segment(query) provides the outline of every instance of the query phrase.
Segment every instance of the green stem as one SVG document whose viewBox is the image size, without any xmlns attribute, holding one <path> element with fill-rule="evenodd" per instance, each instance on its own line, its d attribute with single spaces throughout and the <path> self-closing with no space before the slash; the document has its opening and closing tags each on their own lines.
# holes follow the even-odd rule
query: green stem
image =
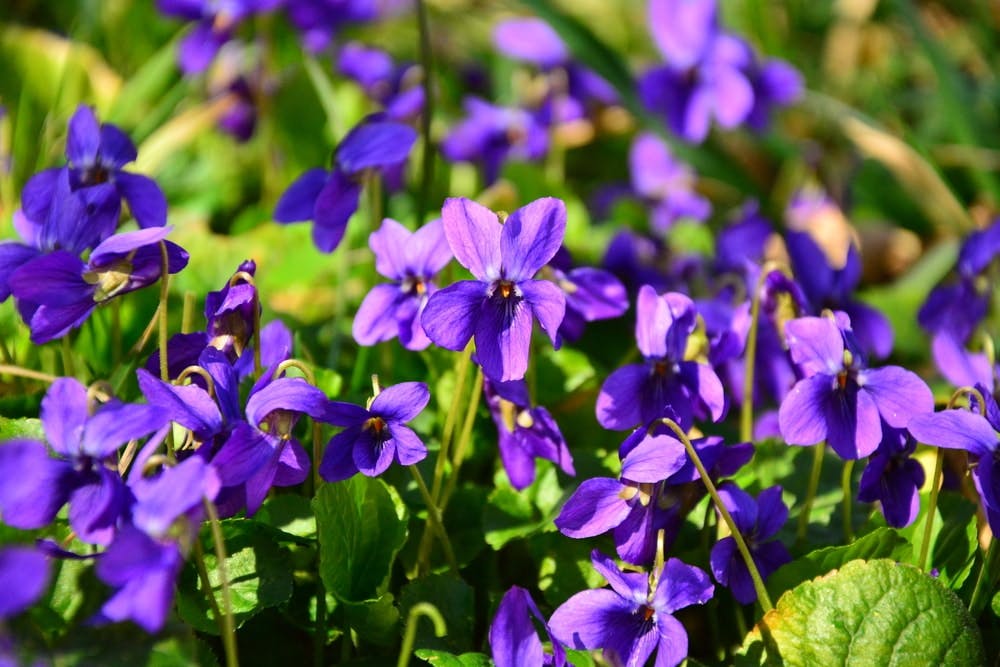
<svg viewBox="0 0 1000 667">
<path fill-rule="evenodd" d="M 196 296 L 194 292 L 187 290 L 184 294 L 182 312 L 181 333 L 190 333 L 192 330 L 195 311 Z"/>
<path fill-rule="evenodd" d="M 814 457 L 806 497 L 799 515 L 796 539 L 796 544 L 800 545 L 805 542 L 811 511 L 818 488 L 826 446 L 825 440 L 814 447 Z"/>
<path fill-rule="evenodd" d="M 851 459 L 846 459 L 844 463 L 841 480 L 843 496 L 843 525 L 845 540 L 845 544 L 850 544 L 853 540 L 853 528 L 852 515 L 853 499 L 851 485 L 851 479 L 855 460 Z"/>
<path fill-rule="evenodd" d="M 112 365 L 116 366 L 120 363 L 122 356 L 121 309 L 121 300 L 117 299 L 112 302 L 111 315 L 111 333 L 112 355 Z"/>
<path fill-rule="evenodd" d="M 761 607 L 765 613 L 770 611 L 773 607 L 762 578 L 755 564 L 744 539 L 730 513 L 723 503 L 714 484 L 711 479 L 698 454 L 684 430 L 675 422 L 670 419 L 663 419 L 662 423 L 671 429 L 683 444 L 689 457 L 698 471 L 702 481 L 720 514 L 727 525 L 747 568 L 752 580 Z"/>
<path fill-rule="evenodd" d="M 9 375 L 42 381 L 42 382 L 51 383 L 55 382 L 58 378 L 50 374 L 40 372 L 29 369 L 22 368 L 18 366 L 7 364 L 0 364 L 0 375 Z"/>
<path fill-rule="evenodd" d="M 986 603 L 986 597 L 993 587 L 994 573 L 1000 560 L 1000 553 L 995 536 L 991 536 L 991 540 L 978 575 L 972 597 L 969 604 L 969 611 L 973 619 L 977 619 Z"/>
<path fill-rule="evenodd" d="M 928 505 L 920 551 L 917 566 L 922 571 L 925 567 L 930 549 L 934 519 L 940 488 L 940 481 L 942 473 L 943 463 L 943 450 L 939 448 L 936 453 L 934 471 L 931 480 L 931 494 Z"/>
<path fill-rule="evenodd" d="M 433 63 L 428 16 L 424 0 L 416 0 L 416 6 L 419 34 L 420 60 L 423 77 L 424 106 L 421 118 L 421 134 L 423 147 L 421 180 L 416 212 L 416 226 L 422 226 L 429 202 L 431 186 L 433 182 L 434 160 L 433 146 L 431 136 L 431 124 L 434 108 L 432 71 Z"/>
<path fill-rule="evenodd" d="M 323 667 L 325 664 L 326 630 L 326 616 L 327 612 L 325 587 L 320 576 L 317 580 L 316 623 L 314 638 L 314 661 L 315 667 Z M 350 632 L 349 628 L 345 631 Z"/>
<path fill-rule="evenodd" d="M 235 633 L 235 624 L 233 615 L 230 582 L 228 575 L 226 563 L 227 556 L 220 521 L 214 504 L 206 498 L 203 503 L 209 520 L 216 556 L 217 566 L 222 592 L 224 628 L 222 635 L 227 667 L 238 667 L 239 663 Z"/>
<path fill-rule="evenodd" d="M 208 573 L 204 558 L 204 551 L 200 539 L 194 540 L 195 562 L 199 577 L 215 619 L 220 633 L 220 637 L 224 636 L 226 632 L 226 626 L 224 618 L 218 605 Z"/>
<path fill-rule="evenodd" d="M 63 367 L 63 375 L 67 377 L 75 377 L 76 374 L 73 359 L 71 344 L 69 339 L 69 335 L 68 333 L 61 338 L 60 343 Z"/>
<path fill-rule="evenodd" d="M 780 270 L 781 265 L 772 261 L 763 264 L 751 298 L 751 321 L 745 349 L 744 366 L 743 402 L 741 406 L 740 425 L 740 437 L 742 442 L 750 442 L 753 438 L 753 421 L 755 374 L 755 366 L 759 324 L 761 295 L 766 278 L 772 271 Z"/>
<path fill-rule="evenodd" d="M 403 639 L 396 667 L 408 667 L 409 661 L 414 649 L 413 645 L 416 639 L 417 623 L 420 615 L 427 616 L 433 622 L 435 634 L 438 638 L 446 636 L 447 626 L 441 614 L 435 606 L 427 602 L 419 602 L 410 608 Z"/>
<path fill-rule="evenodd" d="M 437 534 L 450 568 L 454 575 L 459 576 L 459 569 L 453 549 L 443 524 L 443 519 L 440 512 L 433 499 L 419 470 L 414 464 L 409 467 L 419 490 L 427 507 L 428 520 Z"/>
<path fill-rule="evenodd" d="M 167 349 L 168 343 L 168 305 L 169 283 L 169 261 L 168 250 L 165 242 L 160 241 L 161 265 L 161 275 L 160 304 L 158 310 L 158 324 L 159 366 L 161 381 L 169 382 L 168 353 Z"/>
<path fill-rule="evenodd" d="M 432 497 L 437 501 L 440 497 L 443 476 L 455 425 L 459 411 L 461 395 L 464 389 L 468 370 L 471 363 L 471 354 L 472 346 L 471 342 L 461 354 L 455 366 L 455 383 L 448 413 L 446 414 L 438 456 L 435 464 L 434 475 L 432 482 Z"/>
<path fill-rule="evenodd" d="M 306 72 L 313 86 L 325 115 L 330 135 L 334 139 L 338 138 L 336 97 L 332 81 L 327 77 L 319 63 L 311 56 L 307 56 L 303 61 Z"/>
</svg>

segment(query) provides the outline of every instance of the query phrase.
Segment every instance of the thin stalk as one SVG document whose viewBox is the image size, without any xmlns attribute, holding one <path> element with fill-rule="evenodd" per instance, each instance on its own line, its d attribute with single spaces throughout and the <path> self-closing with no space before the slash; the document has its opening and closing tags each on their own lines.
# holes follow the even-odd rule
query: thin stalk
<svg viewBox="0 0 1000 667">
<path fill-rule="evenodd" d="M 188 333 L 192 332 L 195 309 L 196 296 L 194 292 L 190 291 L 185 291 L 184 295 L 182 311 L 181 333 Z"/>
<path fill-rule="evenodd" d="M 63 368 L 63 375 L 69 377 L 75 377 L 76 374 L 71 345 L 68 333 L 61 338 L 60 344 Z"/>
<path fill-rule="evenodd" d="M 161 381 L 169 382 L 168 353 L 168 305 L 169 283 L 169 261 L 168 250 L 165 242 L 160 241 L 161 265 L 161 275 L 160 304 L 158 310 L 158 321 L 159 367 Z"/>
<path fill-rule="evenodd" d="M 675 421 L 663 418 L 662 423 L 669 427 L 683 444 L 689 457 L 699 473 L 702 481 L 716 506 L 720 514 L 727 525 L 752 579 L 759 603 L 765 613 L 770 611 L 773 607 L 762 578 L 755 564 L 744 539 L 730 513 L 723 503 L 714 484 L 711 479 L 698 454 L 684 430 Z"/>
<path fill-rule="evenodd" d="M 117 366 L 120 362 L 122 357 L 121 309 L 122 300 L 117 299 L 112 301 L 111 314 L 111 332 L 112 354 L 112 362 L 113 366 Z"/>
<path fill-rule="evenodd" d="M 445 417 L 440 447 L 435 466 L 431 489 L 432 497 L 437 501 L 440 495 L 444 472 L 454 428 L 459 410 L 461 395 L 464 389 L 468 369 L 471 362 L 471 342 L 459 357 L 455 367 L 456 379 L 449 410 Z"/>
<path fill-rule="evenodd" d="M 215 619 L 219 630 L 220 637 L 225 636 L 226 631 L 226 623 L 215 597 L 204 559 L 204 551 L 200 539 L 194 540 L 195 562 L 199 577 Z"/>
<path fill-rule="evenodd" d="M 217 562 L 217 566 L 222 591 L 224 628 L 222 635 L 227 667 L 238 667 L 239 663 L 235 633 L 235 625 L 232 608 L 232 599 L 229 579 L 226 564 L 227 556 L 219 518 L 214 504 L 206 498 L 203 503 L 209 520 Z"/>
<path fill-rule="evenodd" d="M 761 292 L 767 277 L 771 272 L 780 268 L 776 262 L 767 262 L 761 268 L 761 272 L 756 282 L 754 291 L 751 297 L 751 321 L 746 344 L 744 362 L 743 402 L 741 407 L 740 432 L 740 439 L 744 442 L 750 442 L 753 438 L 753 421 L 755 368 L 760 312 Z"/>
<path fill-rule="evenodd" d="M 855 460 L 849 459 L 844 461 L 841 480 L 843 496 L 843 527 L 845 539 L 847 545 L 853 541 L 853 528 L 852 515 L 853 499 L 851 485 L 851 479 Z"/>
<path fill-rule="evenodd" d="M 441 614 L 435 606 L 427 602 L 419 602 L 410 609 L 397 663 L 397 667 L 408 667 L 410 658 L 414 650 L 413 646 L 416 638 L 417 622 L 420 615 L 427 616 L 433 622 L 435 634 L 438 638 L 446 636 L 447 626 Z"/>
<path fill-rule="evenodd" d="M 435 504 L 419 470 L 414 464 L 409 467 L 419 490 L 427 507 L 428 515 L 428 520 L 436 532 L 452 573 L 459 577 L 459 569 L 453 549 L 443 524 L 443 519 L 439 510 Z"/>
<path fill-rule="evenodd" d="M 991 536 L 991 540 L 978 575 L 972 597 L 969 604 L 969 611 L 974 620 L 978 617 L 986 603 L 986 598 L 991 590 L 994 577 L 992 573 L 996 568 L 1000 559 L 1000 553 L 995 536 Z"/>
<path fill-rule="evenodd" d="M 936 453 L 934 471 L 931 480 L 931 495 L 927 509 L 923 534 L 917 566 L 921 570 L 925 569 L 930 548 L 934 520 L 940 487 L 943 464 L 943 450 L 938 448 Z"/>
<path fill-rule="evenodd" d="M 800 545 L 804 543 L 809 522 L 811 511 L 818 488 L 826 446 L 825 440 L 814 447 L 814 457 L 806 497 L 799 515 L 796 539 L 796 543 Z"/>
<path fill-rule="evenodd" d="M 53 375 L 29 369 L 22 368 L 18 366 L 7 364 L 0 364 L 0 375 L 9 375 L 51 383 L 55 382 L 58 378 Z"/>
<path fill-rule="evenodd" d="M 418 24 L 420 62 L 423 76 L 422 81 L 424 96 L 424 106 L 421 118 L 422 156 L 421 181 L 416 211 L 416 226 L 422 225 L 428 206 L 431 186 L 433 182 L 434 156 L 431 135 L 431 124 L 434 108 L 432 71 L 433 63 L 428 16 L 424 0 L 416 0 L 416 8 Z"/>
</svg>

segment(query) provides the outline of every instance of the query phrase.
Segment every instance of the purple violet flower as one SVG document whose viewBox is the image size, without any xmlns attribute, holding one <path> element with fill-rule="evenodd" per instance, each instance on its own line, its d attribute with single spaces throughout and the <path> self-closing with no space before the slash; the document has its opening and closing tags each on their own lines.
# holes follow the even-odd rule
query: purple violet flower
<svg viewBox="0 0 1000 667">
<path fill-rule="evenodd" d="M 440 218 L 428 223 L 413 233 L 394 220 L 386 217 L 380 229 L 370 235 L 368 243 L 375 255 L 376 271 L 395 282 L 374 286 L 361 303 L 352 325 L 353 336 L 360 345 L 372 345 L 398 336 L 402 345 L 409 350 L 422 350 L 431 343 L 420 321 L 429 297 L 438 290 L 433 278 L 452 258 Z"/>
<path fill-rule="evenodd" d="M 88 203 L 108 202 L 110 209 L 105 212 L 112 230 L 117 224 L 123 197 L 140 227 L 161 227 L 166 224 L 167 204 L 164 194 L 154 180 L 146 176 L 124 171 L 123 167 L 137 158 L 137 151 L 130 138 L 116 126 L 106 123 L 100 125 L 91 107 L 80 105 L 69 121 L 66 154 L 68 160 L 69 184 L 73 192 L 84 192 Z M 45 220 L 48 216 L 47 210 L 58 194 L 57 187 L 62 168 L 52 168 L 38 173 L 26 183 L 22 197 L 25 214 L 33 221 Z"/>
<path fill-rule="evenodd" d="M 683 294 L 672 292 L 659 296 L 652 287 L 646 285 L 639 289 L 637 304 L 636 339 L 645 363 L 627 365 L 613 372 L 603 383 L 596 405 L 597 419 L 604 428 L 624 431 L 668 415 L 668 409 L 673 411 L 680 426 L 689 429 L 695 416 L 720 420 L 725 408 L 725 395 L 721 382 L 713 369 L 707 363 L 685 360 L 685 352 L 689 336 L 695 331 L 698 315 L 693 301 Z"/>
<path fill-rule="evenodd" d="M 603 649 L 604 658 L 613 665 L 641 666 L 658 649 L 656 667 L 674 667 L 683 661 L 688 651 L 688 638 L 685 628 L 672 614 L 679 609 L 693 605 L 706 603 L 715 591 L 705 571 L 674 558 L 668 559 L 660 571 L 650 574 L 621 571 L 612 560 L 595 550 L 591 557 L 595 569 L 608 580 L 611 588 L 586 590 L 572 596 L 552 614 L 549 625 L 555 637 L 569 647 L 580 650 Z"/>
<path fill-rule="evenodd" d="M 479 162 L 483 166 L 485 184 L 492 184 L 499 177 L 502 166 L 507 160 L 534 161 L 542 159 L 548 151 L 548 132 L 530 112 L 523 109 L 499 107 L 477 97 L 467 97 L 464 102 L 466 117 L 452 128 L 441 144 L 442 155 L 448 160 L 454 162 Z"/>
<path fill-rule="evenodd" d="M 512 486 L 519 491 L 527 487 L 535 480 L 535 457 L 555 462 L 567 475 L 575 475 L 572 457 L 557 424 L 547 409 L 541 406 L 531 407 L 526 383 L 522 380 L 495 383 L 487 379 L 484 383 L 484 394 L 498 432 L 498 444 L 501 460 Z"/>
<path fill-rule="evenodd" d="M 223 45 L 232 39 L 240 23 L 257 12 L 272 8 L 277 4 L 274 0 L 184 0 L 157 0 L 157 8 L 163 14 L 189 21 L 197 22 L 193 29 L 180 41 L 177 55 L 178 63 L 184 73 L 189 75 L 199 74 L 207 69 Z"/>
<path fill-rule="evenodd" d="M 113 298 L 149 285 L 160 279 L 162 264 L 160 242 L 166 243 L 169 273 L 177 273 L 187 265 L 188 253 L 174 243 L 164 240 L 172 229 L 168 227 L 151 227 L 109 237 L 95 248 L 86 263 L 76 255 L 68 251 L 59 250 L 33 258 L 16 270 L 9 279 L 10 290 L 19 303 L 20 313 L 31 329 L 31 338 L 34 343 L 41 344 L 60 337 L 83 323 L 97 306 Z"/>
<path fill-rule="evenodd" d="M 762 491 L 756 500 L 732 483 L 727 482 L 718 489 L 723 504 L 730 513 L 748 548 L 755 564 L 763 580 L 783 565 L 793 560 L 787 549 L 779 540 L 765 541 L 780 530 L 788 518 L 788 509 L 782 501 L 782 487 L 774 486 Z M 751 604 L 758 598 L 749 571 L 731 535 L 719 540 L 712 548 L 710 558 L 712 572 L 718 582 L 731 590 L 736 600 L 742 604 Z"/>
<path fill-rule="evenodd" d="M 882 512 L 889 526 L 900 528 L 910 525 L 918 517 L 920 502 L 919 492 L 925 481 L 925 472 L 920 462 L 912 457 L 916 448 L 916 441 L 906 429 L 895 429 L 883 423 L 883 436 L 878 448 L 871 456 L 862 474 L 858 491 L 858 500 L 865 502 L 880 502 Z"/>
<path fill-rule="evenodd" d="M 566 301 L 566 309 L 563 321 L 558 330 L 559 340 L 575 341 L 582 336 L 586 322 L 620 317 L 629 308 L 629 301 L 624 285 L 611 273 L 601 269 L 589 267 L 572 268 L 572 259 L 566 248 L 562 246 L 544 270 L 542 276 L 551 279 L 562 291 Z"/>
<path fill-rule="evenodd" d="M 119 518 L 129 505 L 129 494 L 118 472 L 114 455 L 125 442 L 148 435 L 166 423 L 166 417 L 151 405 L 125 404 L 113 399 L 93 410 L 86 388 L 74 378 L 59 378 L 51 385 L 42 402 L 41 419 L 48 443 L 58 458 L 52 458 L 44 443 L 31 440 L 13 440 L 0 446 L 0 511 L 6 524 L 23 529 L 40 528 L 50 523 L 63 505 L 69 502 L 69 522 L 77 536 L 84 541 L 97 544 L 109 544 Z"/>
<path fill-rule="evenodd" d="M 427 448 L 416 433 L 406 425 L 422 411 L 429 401 L 430 394 L 426 384 L 418 382 L 406 382 L 384 388 L 373 398 L 367 408 L 344 402 L 331 402 L 325 421 L 346 428 L 333 437 L 327 445 L 319 471 L 324 480 L 334 482 L 347 479 L 359 472 L 370 477 L 381 475 L 395 461 L 402 465 L 412 465 L 426 458 Z"/>
<path fill-rule="evenodd" d="M 0 548 L 0 590 L 4 591 L 0 599 L 0 621 L 18 614 L 29 607 L 43 595 L 48 587 L 51 572 L 48 557 L 41 551 L 32 547 L 11 545 Z"/>
<path fill-rule="evenodd" d="M 340 50 L 337 57 L 337 65 L 339 72 L 357 82 L 369 98 L 381 105 L 390 119 L 405 122 L 411 121 L 418 117 L 424 106 L 424 90 L 419 84 L 421 75 L 419 66 L 409 65 L 396 65 L 389 54 L 379 49 L 368 47 L 356 42 L 348 42 Z"/>
<path fill-rule="evenodd" d="M 711 215 L 711 203 L 695 191 L 695 175 L 692 169 L 673 157 L 666 142 L 651 133 L 640 133 L 633 142 L 628 156 L 633 190 L 651 205 L 650 223 L 653 230 L 665 234 L 679 219 L 690 219 L 701 222 Z"/>
<path fill-rule="evenodd" d="M 347 24 L 371 21 L 379 16 L 379 3 L 375 0 L 285 0 L 285 10 L 289 20 L 298 32 L 304 48 L 313 53 L 319 53 L 329 46 L 338 30 Z"/>
<path fill-rule="evenodd" d="M 918 414 L 910 420 L 907 428 L 917 441 L 943 448 L 963 450 L 969 453 L 972 479 L 978 492 L 991 529 L 995 534 L 1000 533 L 1000 452 L 1000 441 L 997 436 L 1000 431 L 1000 410 L 994 397 L 988 392 L 982 392 L 986 404 L 978 413 L 961 409 L 950 409 L 933 413 Z"/>
<path fill-rule="evenodd" d="M 805 317 L 789 321 L 785 326 L 786 337 L 792 358 L 804 375 L 782 402 L 779 411 L 780 430 L 785 440 L 791 445 L 814 445 L 825 439 L 842 459 L 857 459 L 871 455 L 882 440 L 882 420 L 894 428 L 904 428 L 912 416 L 933 411 L 933 397 L 929 388 L 915 373 L 897 366 L 868 369 L 861 352 L 853 342 L 847 316 L 838 312 L 834 317 Z"/>
<path fill-rule="evenodd" d="M 476 343 L 476 354 L 486 376 L 497 381 L 520 380 L 527 370 L 533 316 L 556 345 L 557 331 L 565 315 L 565 298 L 559 288 L 547 281 L 532 278 L 554 256 L 562 242 L 566 224 L 566 209 L 562 201 L 554 198 L 539 199 L 515 211 L 502 224 L 496 213 L 470 200 L 449 197 L 441 211 L 445 235 L 458 262 L 471 271 L 477 280 L 458 282 L 435 293 L 428 302 L 421 320 L 428 337 L 439 346 L 452 350 L 462 350 L 474 335 Z"/>
<path fill-rule="evenodd" d="M 553 638 L 549 627 L 528 591 L 518 586 L 512 586 L 504 595 L 498 607 L 489 631 L 489 640 L 493 661 L 496 667 L 521 667 L 527 665 L 540 665 L 558 667 L 567 665 L 565 651 L 561 644 Z M 543 648 L 531 620 L 532 616 L 542 624 L 549 637 L 552 647 L 552 654 L 543 653 Z"/>
<path fill-rule="evenodd" d="M 274 212 L 274 221 L 284 224 L 313 220 L 314 224 L 312 234 L 316 247 L 323 252 L 333 252 L 342 240 L 349 220 L 358 207 L 363 174 L 370 171 L 383 171 L 396 167 L 405 161 L 417 137 L 416 132 L 409 126 L 380 118 L 376 115 L 361 122 L 342 139 L 335 150 L 333 169 L 329 172 L 321 168 L 310 169 L 293 182 L 279 199 Z"/>
</svg>

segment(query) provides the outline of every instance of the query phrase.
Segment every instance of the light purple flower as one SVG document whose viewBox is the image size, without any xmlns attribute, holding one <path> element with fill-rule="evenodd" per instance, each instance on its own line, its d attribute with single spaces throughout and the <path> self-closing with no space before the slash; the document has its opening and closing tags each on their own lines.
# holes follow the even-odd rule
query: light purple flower
<svg viewBox="0 0 1000 667">
<path fill-rule="evenodd" d="M 652 287 L 645 285 L 640 289 L 637 302 L 636 340 L 645 363 L 627 365 L 613 372 L 603 384 L 596 405 L 597 420 L 605 428 L 619 430 L 630 429 L 665 416 L 670 409 L 682 428 L 690 428 L 695 416 L 711 417 L 714 422 L 721 418 L 725 408 L 725 397 L 721 381 L 709 364 L 684 359 L 687 341 L 696 326 L 697 312 L 693 301 L 683 294 L 672 292 L 659 296 Z"/>
<path fill-rule="evenodd" d="M 394 282 L 374 286 L 362 302 L 353 321 L 352 332 L 355 339 L 360 345 L 372 345 L 398 336 L 402 345 L 409 350 L 422 350 L 431 343 L 421 324 L 421 316 L 429 298 L 438 289 L 433 278 L 453 258 L 445 237 L 442 222 L 438 219 L 426 224 L 415 232 L 411 232 L 394 220 L 386 218 L 379 230 L 370 234 L 369 244 L 375 255 L 376 271 Z"/>
<path fill-rule="evenodd" d="M 892 428 L 905 428 L 912 416 L 933 411 L 933 397 L 927 385 L 914 373 L 897 366 L 869 370 L 857 345 L 848 345 L 844 337 L 850 335 L 849 320 L 843 313 L 836 313 L 837 321 L 829 317 L 806 317 L 789 321 L 785 326 L 786 339 L 793 359 L 804 375 L 782 402 L 779 411 L 779 423 L 782 435 L 790 445 L 813 445 L 825 439 L 842 459 L 858 459 L 873 454 L 882 438 L 882 419 Z"/>
<path fill-rule="evenodd" d="M 395 461 L 402 465 L 412 465 L 426 458 L 427 448 L 416 433 L 406 425 L 422 411 L 429 401 L 430 394 L 426 384 L 418 382 L 405 382 L 382 389 L 367 408 L 344 402 L 331 402 L 324 421 L 345 428 L 328 442 L 319 471 L 324 480 L 332 482 L 344 480 L 359 472 L 370 477 L 381 475 Z"/>
<path fill-rule="evenodd" d="M 554 612 L 549 623 L 554 636 L 569 647 L 580 650 L 603 649 L 604 658 L 613 665 L 642 666 L 657 650 L 656 667 L 673 667 L 681 663 L 688 654 L 688 637 L 683 625 L 671 614 L 677 610 L 696 604 L 704 604 L 713 596 L 714 588 L 706 573 L 675 558 L 668 559 L 661 570 L 650 577 L 643 573 L 622 572 L 613 561 L 595 550 L 591 557 L 595 569 L 608 580 L 612 588 L 592 589 L 575 594 Z"/>
<path fill-rule="evenodd" d="M 660 234 L 668 231 L 679 219 L 688 219 L 702 222 L 711 215 L 711 203 L 695 191 L 695 175 L 692 169 L 674 158 L 665 142 L 652 133 L 640 133 L 633 142 L 629 154 L 629 163 L 632 186 L 635 192 L 651 205 L 650 219 L 651 227 Z"/>
<path fill-rule="evenodd" d="M 461 264 L 470 270 L 477 280 L 458 282 L 435 293 L 429 301 L 422 316 L 422 322 L 429 339 L 446 349 L 461 350 L 475 336 L 477 357 L 487 377 L 499 381 L 523 379 L 528 366 L 532 321 L 536 317 L 555 345 L 557 333 L 565 312 L 565 299 L 558 287 L 547 281 L 532 278 L 554 256 L 562 242 L 566 224 L 566 209 L 562 201 L 552 198 L 539 199 L 517 210 L 502 224 L 494 212 L 470 200 L 450 198 L 445 203 L 442 213 L 445 235 L 455 256 Z"/>
</svg>

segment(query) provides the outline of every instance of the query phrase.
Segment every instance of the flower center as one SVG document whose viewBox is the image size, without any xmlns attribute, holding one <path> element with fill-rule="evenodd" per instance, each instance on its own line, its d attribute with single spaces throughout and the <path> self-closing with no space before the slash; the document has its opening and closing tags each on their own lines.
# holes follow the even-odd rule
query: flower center
<svg viewBox="0 0 1000 667">
<path fill-rule="evenodd" d="M 502 297 L 506 299 L 511 297 L 515 290 L 515 286 L 513 282 L 506 280 L 502 280 L 498 282 L 498 289 Z"/>
<path fill-rule="evenodd" d="M 277 409 L 268 414 L 265 418 L 259 425 L 259 430 L 276 436 L 283 440 L 289 440 L 291 437 L 291 432 L 296 422 L 298 414 L 296 412 L 282 409 Z"/>
<path fill-rule="evenodd" d="M 87 271 L 83 275 L 83 280 L 88 284 L 97 286 L 92 299 L 97 303 L 108 300 L 121 292 L 127 287 L 132 271 L 132 263 L 127 260 L 121 260 L 104 269 Z"/>
<path fill-rule="evenodd" d="M 363 426 L 363 430 L 372 430 L 376 436 L 382 436 L 384 431 L 386 433 L 387 426 L 386 422 L 381 417 L 375 416 L 366 420 Z"/>
<path fill-rule="evenodd" d="M 643 621 L 648 621 L 655 615 L 655 610 L 649 606 L 645 605 L 640 608 L 640 613 L 641 611 L 643 617 Z"/>
</svg>

